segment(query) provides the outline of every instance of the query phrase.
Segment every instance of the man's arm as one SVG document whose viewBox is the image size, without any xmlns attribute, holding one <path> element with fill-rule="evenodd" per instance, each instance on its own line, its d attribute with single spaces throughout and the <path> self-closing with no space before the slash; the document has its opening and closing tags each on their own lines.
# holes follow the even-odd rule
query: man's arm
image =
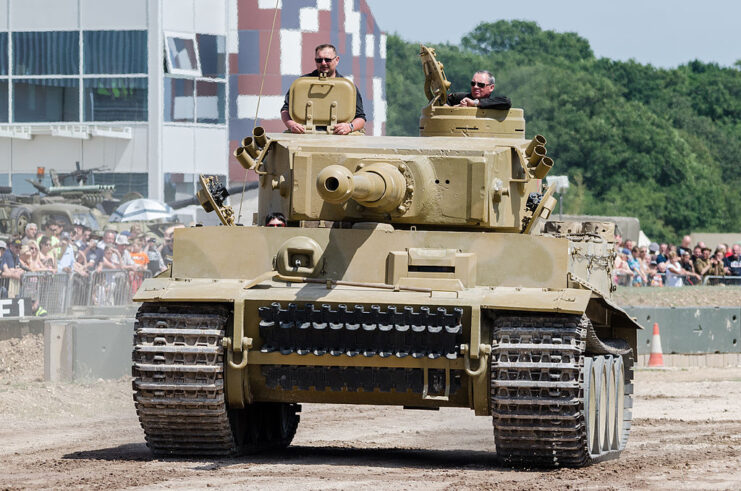
<svg viewBox="0 0 741 491">
<path fill-rule="evenodd" d="M 453 106 L 460 104 L 461 100 L 469 95 L 463 92 L 459 92 L 457 93 L 452 93 L 448 95 L 447 102 L 448 105 Z"/>
<path fill-rule="evenodd" d="M 354 131 L 358 131 L 364 128 L 366 121 L 366 116 L 364 112 L 362 98 L 356 86 L 356 109 L 354 119 L 349 123 L 338 123 L 334 129 L 334 134 L 345 135 Z"/>
<path fill-rule="evenodd" d="M 286 111 L 281 111 L 281 118 L 284 124 L 288 130 L 292 133 L 296 133 L 301 134 L 305 133 L 305 127 L 302 125 L 292 120 L 288 110 L 284 110 Z"/>
<path fill-rule="evenodd" d="M 484 109 L 488 109 L 509 110 L 512 106 L 511 102 L 509 98 L 505 96 L 494 96 L 492 93 L 490 96 L 484 99 L 480 99 L 478 107 Z"/>
</svg>

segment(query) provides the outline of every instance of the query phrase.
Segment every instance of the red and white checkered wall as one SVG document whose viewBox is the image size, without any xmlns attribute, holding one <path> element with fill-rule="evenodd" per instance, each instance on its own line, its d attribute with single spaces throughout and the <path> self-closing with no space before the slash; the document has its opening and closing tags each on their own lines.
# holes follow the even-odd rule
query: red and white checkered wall
<svg viewBox="0 0 741 491">
<path fill-rule="evenodd" d="M 230 80 L 230 110 L 229 129 L 230 151 L 234 150 L 245 136 L 250 135 L 254 126 L 263 71 L 265 75 L 259 106 L 258 123 L 269 132 L 280 132 L 286 130 L 280 118 L 280 110 L 286 93 L 294 79 L 315 69 L 314 50 L 317 45 L 328 43 L 336 46 L 340 58 L 337 71 L 353 81 L 361 94 L 367 119 L 366 129 L 367 135 L 381 135 L 385 133 L 386 108 L 385 83 L 386 35 L 381 32 L 365 0 L 278 0 L 276 13 L 276 0 L 233 0 L 229 44 Z M 244 169 L 230 156 L 229 181 L 241 181 L 244 177 Z M 275 20 L 275 26 L 271 42 L 271 27 Z"/>
</svg>

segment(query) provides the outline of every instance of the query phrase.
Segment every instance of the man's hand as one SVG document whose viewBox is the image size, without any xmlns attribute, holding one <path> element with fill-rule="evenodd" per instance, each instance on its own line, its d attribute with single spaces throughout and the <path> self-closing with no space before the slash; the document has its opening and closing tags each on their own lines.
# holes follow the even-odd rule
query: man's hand
<svg viewBox="0 0 741 491">
<path fill-rule="evenodd" d="M 473 99 L 466 97 L 460 101 L 459 107 L 460 106 L 470 107 L 474 107 L 478 106 L 479 102 L 477 99 Z"/>
<path fill-rule="evenodd" d="M 337 135 L 346 135 L 352 132 L 352 129 L 349 123 L 337 123 L 339 124 L 335 125 L 333 133 Z"/>
<path fill-rule="evenodd" d="M 300 134 L 304 134 L 305 132 L 305 127 L 302 125 L 292 120 L 290 120 L 286 123 L 288 128 L 292 133 Z"/>
</svg>

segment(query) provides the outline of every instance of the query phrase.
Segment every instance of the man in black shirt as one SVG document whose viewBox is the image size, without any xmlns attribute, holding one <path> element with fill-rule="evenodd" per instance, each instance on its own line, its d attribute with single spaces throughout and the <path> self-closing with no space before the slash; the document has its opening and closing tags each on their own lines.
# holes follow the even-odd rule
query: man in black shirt
<svg viewBox="0 0 741 491">
<path fill-rule="evenodd" d="M 730 276 L 741 276 L 741 244 L 734 244 L 732 250 L 732 254 L 724 259 L 724 266 L 726 270 L 726 274 Z"/>
<path fill-rule="evenodd" d="M 495 86 L 495 78 L 489 71 L 483 70 L 475 73 L 472 78 L 471 85 L 471 90 L 469 93 L 459 92 L 448 95 L 448 104 L 455 106 L 478 107 L 484 109 L 492 109 L 509 110 L 511 107 L 511 102 L 509 98 L 505 96 L 496 96 L 492 94 Z"/>
<path fill-rule="evenodd" d="M 330 44 L 321 44 L 315 50 L 315 61 L 317 69 L 310 73 L 303 75 L 303 77 L 317 77 L 323 72 L 328 78 L 343 77 L 336 69 L 339 62 L 339 56 L 337 56 L 335 47 Z M 361 97 L 359 91 L 356 86 L 356 109 L 354 119 L 349 123 L 338 123 L 334 128 L 334 134 L 346 135 L 354 131 L 358 131 L 364 128 L 366 120 Z M 289 109 L 289 91 L 286 95 L 283 107 L 281 109 L 281 119 L 288 129 L 293 133 L 305 133 L 305 127 L 301 124 L 296 122 L 291 119 Z"/>
</svg>

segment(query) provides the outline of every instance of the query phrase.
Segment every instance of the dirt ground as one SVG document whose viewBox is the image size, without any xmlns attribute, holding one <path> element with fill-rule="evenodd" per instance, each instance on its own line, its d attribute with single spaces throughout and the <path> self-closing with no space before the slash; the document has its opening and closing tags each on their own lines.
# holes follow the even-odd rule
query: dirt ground
<svg viewBox="0 0 741 491">
<path fill-rule="evenodd" d="M 197 489 L 211 487 L 230 489 L 414 489 L 467 488 L 530 489 L 741 489 L 741 368 L 637 371 L 633 432 L 621 459 L 578 470 L 509 469 L 497 463 L 490 418 L 474 416 L 470 410 L 412 411 L 381 407 L 304 405 L 298 432 L 292 446 L 283 453 L 231 459 L 175 460 L 153 458 L 147 448 L 133 408 L 130 379 L 59 384 L 43 382 L 43 346 L 40 336 L 28 336 L 21 340 L 0 341 L 0 489 L 89 489 L 156 488 Z"/>
</svg>

